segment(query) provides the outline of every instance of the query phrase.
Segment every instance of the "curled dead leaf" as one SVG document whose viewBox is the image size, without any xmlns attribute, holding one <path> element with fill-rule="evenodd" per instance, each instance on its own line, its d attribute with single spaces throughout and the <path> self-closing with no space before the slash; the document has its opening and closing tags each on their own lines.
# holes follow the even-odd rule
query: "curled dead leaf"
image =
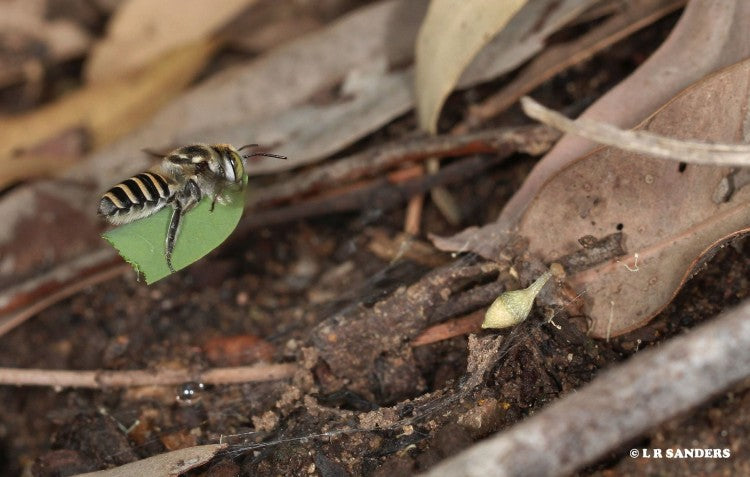
<svg viewBox="0 0 750 477">
<path fill-rule="evenodd" d="M 716 193 L 738 173 L 730 167 L 687 165 L 605 147 L 572 163 L 547 182 L 521 219 L 518 233 L 530 240 L 530 251 L 548 262 L 580 249 L 578 239 L 584 236 L 603 237 L 621 230 L 626 254 L 625 258 L 615 258 L 570 276 L 570 282 L 586 300 L 585 312 L 592 318 L 592 335 L 599 337 L 614 336 L 642 326 L 669 303 L 702 257 L 727 240 L 750 230 L 750 188 L 737 186 L 716 200 Z M 716 73 L 685 90 L 644 122 L 637 129 L 676 138 L 729 143 L 748 143 L 750 139 L 747 111 L 750 104 L 750 59 Z"/>
<path fill-rule="evenodd" d="M 659 49 L 631 75 L 593 104 L 580 117 L 603 121 L 621 127 L 633 127 L 688 86 L 713 72 L 742 60 L 750 56 L 750 29 L 746 28 L 750 20 L 750 2 L 743 0 L 713 0 L 689 2 L 679 22 Z M 520 217 L 535 195 L 554 174 L 581 156 L 590 152 L 597 146 L 593 142 L 574 136 L 565 136 L 534 168 L 522 186 L 505 206 L 496 224 L 496 229 L 509 230 L 516 226 Z"/>
<path fill-rule="evenodd" d="M 494 69 L 499 74 L 514 69 L 542 49 L 546 38 L 572 20 L 594 2 L 590 0 L 537 0 L 530 2 L 519 0 L 498 2 L 489 0 L 458 1 L 454 0 L 437 0 L 432 2 L 417 38 L 415 69 L 416 100 L 420 126 L 428 132 L 436 132 L 439 113 L 447 96 L 459 84 L 487 69 L 488 64 L 495 64 Z"/>
</svg>

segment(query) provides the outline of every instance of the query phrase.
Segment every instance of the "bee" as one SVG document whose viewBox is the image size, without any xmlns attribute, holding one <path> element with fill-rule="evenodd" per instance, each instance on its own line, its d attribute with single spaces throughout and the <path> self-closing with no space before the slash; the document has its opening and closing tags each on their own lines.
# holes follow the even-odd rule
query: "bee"
<svg viewBox="0 0 750 477">
<path fill-rule="evenodd" d="M 211 209 L 212 212 L 216 203 L 227 204 L 230 200 L 224 193 L 242 188 L 247 158 L 255 156 L 263 156 L 286 159 L 285 156 L 261 152 L 242 155 L 240 151 L 257 145 L 253 144 L 244 146 L 238 149 L 228 144 L 196 144 L 182 147 L 174 150 L 165 155 L 157 155 L 162 160 L 150 169 L 123 181 L 109 189 L 100 199 L 97 212 L 109 222 L 115 225 L 125 224 L 152 215 L 169 204 L 173 209 L 167 232 L 165 246 L 165 257 L 170 271 L 175 272 L 171 259 L 183 216 L 194 207 L 205 197 L 212 198 Z"/>
</svg>

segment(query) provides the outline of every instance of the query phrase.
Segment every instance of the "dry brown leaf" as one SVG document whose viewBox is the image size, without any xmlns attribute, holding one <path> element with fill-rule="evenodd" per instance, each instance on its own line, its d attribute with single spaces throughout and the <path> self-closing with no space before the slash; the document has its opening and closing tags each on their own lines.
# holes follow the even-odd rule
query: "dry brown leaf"
<svg viewBox="0 0 750 477">
<path fill-rule="evenodd" d="M 678 23 L 664 44 L 630 76 L 602 97 L 581 116 L 623 127 L 632 127 L 689 85 L 710 73 L 750 56 L 750 2 L 741 1 L 707 0 L 690 2 Z M 567 135 L 534 168 L 522 186 L 505 206 L 498 220 L 482 227 L 471 227 L 451 237 L 433 238 L 434 244 L 444 251 L 472 251 L 490 259 L 495 259 L 530 202 L 547 180 L 567 164 L 594 148 L 591 142 Z"/>
<path fill-rule="evenodd" d="M 668 38 L 651 57 L 632 74 L 592 105 L 581 117 L 598 120 L 622 127 L 633 127 L 684 88 L 710 73 L 750 56 L 750 2 L 743 0 L 705 0 L 690 2 L 678 23 Z M 498 226 L 508 230 L 516 225 L 518 219 L 530 201 L 546 180 L 566 165 L 595 147 L 595 143 L 573 136 L 565 136 L 532 171 L 521 188 L 506 205 L 498 221 Z"/>
<path fill-rule="evenodd" d="M 527 0 L 510 0 L 503 2 L 488 0 L 432 0 L 417 38 L 415 58 L 416 71 L 415 75 L 418 117 L 421 128 L 433 134 L 437 133 L 437 120 L 444 101 L 455 86 L 461 74 L 480 50 L 484 46 L 498 33 L 525 4 Z"/>
<path fill-rule="evenodd" d="M 175 49 L 207 39 L 239 13 L 256 0 L 224 0 L 220 2 L 207 2 L 203 0 L 129 0 L 121 5 L 115 14 L 108 28 L 107 37 L 95 47 L 85 69 L 85 76 L 88 82 L 98 82 L 120 78 L 141 70 L 158 59 Z"/>
<path fill-rule="evenodd" d="M 74 129 L 60 133 L 56 138 L 51 138 L 39 146 L 13 157 L 0 157 L 0 190 L 21 181 L 43 177 L 51 177 L 58 176 L 75 163 L 81 161 L 88 147 L 88 139 L 82 129 Z"/>
<path fill-rule="evenodd" d="M 334 19 L 343 15 L 355 8 L 359 2 L 348 0 L 338 0 L 331 2 L 303 2 L 286 0 L 273 2 L 256 2 L 252 7 L 247 9 L 230 22 L 227 27 L 221 29 L 221 35 L 230 49 L 249 54 L 260 54 L 311 32 L 322 27 Z"/>
<path fill-rule="evenodd" d="M 733 168 L 680 164 L 606 147 L 580 159 L 561 171 L 548 182 L 530 205 L 519 224 L 519 234 L 529 239 L 529 250 L 548 263 L 580 249 L 579 238 L 589 235 L 599 238 L 622 231 L 626 256 L 609 260 L 594 267 L 574 274 L 568 279 L 584 298 L 586 314 L 592 318 L 592 335 L 599 337 L 614 336 L 640 327 L 667 305 L 695 267 L 722 242 L 750 230 L 750 187 L 742 187 L 732 193 L 724 191 L 724 185 L 736 174 Z M 707 78 L 687 89 L 637 128 L 674 138 L 730 143 L 750 143 L 750 126 L 747 112 L 750 105 L 750 60 L 746 60 Z"/>
<path fill-rule="evenodd" d="M 81 474 L 77 477 L 122 477 L 141 476 L 164 477 L 174 477 L 206 463 L 221 450 L 228 446 L 225 444 L 212 444 L 186 448 L 165 453 L 110 469 Z"/>
</svg>

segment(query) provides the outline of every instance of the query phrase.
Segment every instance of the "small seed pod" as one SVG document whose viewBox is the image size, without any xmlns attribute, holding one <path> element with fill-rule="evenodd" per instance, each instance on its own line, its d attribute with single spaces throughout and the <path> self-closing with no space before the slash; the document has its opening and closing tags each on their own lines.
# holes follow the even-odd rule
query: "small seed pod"
<svg viewBox="0 0 750 477">
<path fill-rule="evenodd" d="M 507 291 L 503 293 L 494 301 L 485 314 L 485 319 L 481 326 L 484 329 L 490 328 L 495 329 L 500 329 L 516 325 L 525 320 L 530 312 L 535 298 L 552 275 L 552 272 L 547 271 L 538 278 L 527 288 L 519 290 Z"/>
</svg>

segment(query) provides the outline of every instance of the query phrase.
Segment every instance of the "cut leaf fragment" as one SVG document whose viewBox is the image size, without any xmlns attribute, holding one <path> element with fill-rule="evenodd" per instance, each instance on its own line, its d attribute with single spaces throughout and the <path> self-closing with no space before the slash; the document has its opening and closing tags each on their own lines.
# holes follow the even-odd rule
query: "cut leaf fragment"
<svg viewBox="0 0 750 477">
<path fill-rule="evenodd" d="M 172 263 L 176 271 L 184 268 L 198 260 L 219 246 L 233 232 L 240 220 L 244 207 L 244 189 L 226 193 L 231 203 L 224 205 L 218 203 L 211 212 L 211 198 L 205 198 L 193 209 L 184 214 L 172 257 Z M 103 236 L 137 272 L 142 273 L 147 284 L 151 284 L 171 274 L 166 261 L 165 250 L 166 235 L 173 208 L 167 206 L 152 216 L 123 225 L 106 232 Z"/>
</svg>

